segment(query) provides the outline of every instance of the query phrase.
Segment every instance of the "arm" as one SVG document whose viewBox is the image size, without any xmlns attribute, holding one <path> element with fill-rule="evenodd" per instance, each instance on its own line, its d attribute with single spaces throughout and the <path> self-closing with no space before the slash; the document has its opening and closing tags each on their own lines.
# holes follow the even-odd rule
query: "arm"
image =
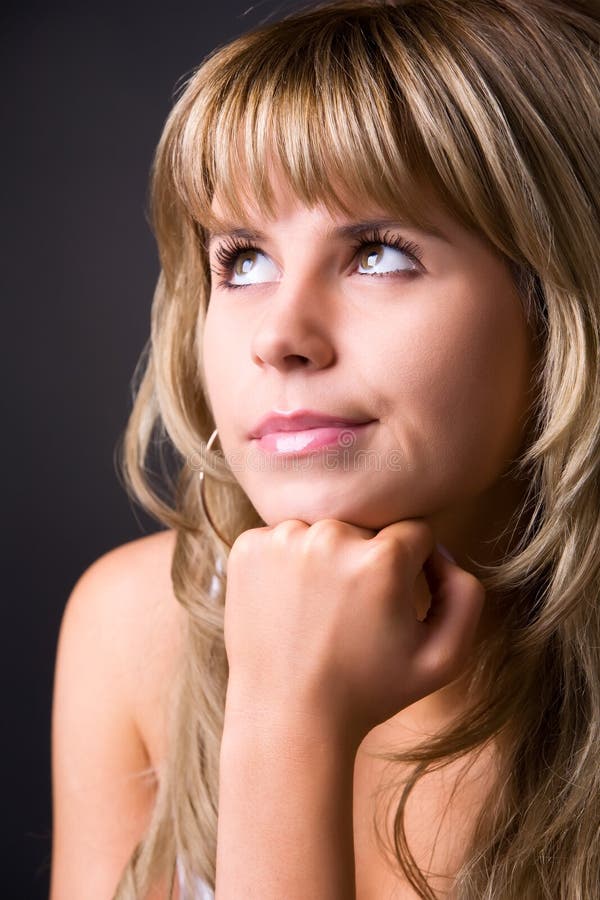
<svg viewBox="0 0 600 900">
<path fill-rule="evenodd" d="M 229 669 L 221 760 L 216 888 L 218 900 L 243 896 L 265 900 L 311 898 L 318 900 L 350 900 L 356 896 L 353 847 L 353 763 L 360 743 L 373 728 L 458 677 L 471 647 L 486 594 L 482 584 L 436 551 L 433 533 L 427 523 L 416 519 L 395 522 L 376 533 L 331 518 L 309 524 L 297 519 L 241 532 L 228 557 L 224 633 Z M 431 592 L 431 606 L 424 621 L 416 618 L 413 602 L 415 581 L 423 570 Z"/>
<path fill-rule="evenodd" d="M 52 768 L 53 828 L 50 900 L 107 900 L 112 896 L 122 871 L 149 821 L 156 794 L 156 779 L 152 773 L 140 774 L 150 763 L 134 714 L 133 676 L 140 661 L 140 605 L 148 606 L 149 594 L 140 589 L 140 541 L 112 550 L 89 567 L 72 590 L 63 616 L 57 650 L 52 717 Z"/>
<path fill-rule="evenodd" d="M 279 708 L 250 718 L 234 710 L 251 708 L 228 691 L 221 755 L 216 890 L 215 900 L 237 900 L 240 896 L 265 900 L 305 900 L 355 900 L 353 821 L 353 775 L 355 750 L 333 731 L 324 718 L 303 715 L 297 707 L 292 711 Z"/>
</svg>

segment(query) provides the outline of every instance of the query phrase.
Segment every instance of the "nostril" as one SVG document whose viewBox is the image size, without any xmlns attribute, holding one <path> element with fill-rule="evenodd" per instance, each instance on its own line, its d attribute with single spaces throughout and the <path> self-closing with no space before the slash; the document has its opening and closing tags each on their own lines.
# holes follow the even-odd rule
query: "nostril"
<svg viewBox="0 0 600 900">
<path fill-rule="evenodd" d="M 310 364 L 310 358 L 306 356 L 298 354 L 287 354 L 282 356 L 281 360 L 283 367 L 292 368 L 301 367 L 305 367 Z"/>
</svg>

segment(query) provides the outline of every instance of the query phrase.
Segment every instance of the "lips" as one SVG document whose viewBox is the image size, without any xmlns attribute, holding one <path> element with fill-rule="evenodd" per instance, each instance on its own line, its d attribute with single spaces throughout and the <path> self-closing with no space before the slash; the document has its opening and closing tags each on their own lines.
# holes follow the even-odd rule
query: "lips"
<svg viewBox="0 0 600 900">
<path fill-rule="evenodd" d="M 269 434 L 277 432 L 296 432 L 315 428 L 334 427 L 346 427 L 360 425 L 375 421 L 371 418 L 366 417 L 358 418 L 351 418 L 326 414 L 308 410 L 298 410 L 290 413 L 272 412 L 258 422 L 249 435 L 250 439 L 257 439 Z"/>
</svg>

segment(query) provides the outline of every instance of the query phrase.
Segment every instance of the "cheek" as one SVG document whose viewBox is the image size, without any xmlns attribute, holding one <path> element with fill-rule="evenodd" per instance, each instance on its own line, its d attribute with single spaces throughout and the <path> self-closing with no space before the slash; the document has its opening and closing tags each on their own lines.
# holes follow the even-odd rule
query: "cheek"
<svg viewBox="0 0 600 900">
<path fill-rule="evenodd" d="M 201 352 L 201 367 L 202 379 L 209 406 L 213 407 L 213 395 L 212 380 L 214 364 L 213 357 L 213 352 L 214 343 L 211 331 L 211 318 L 208 312 L 202 327 Z"/>
<path fill-rule="evenodd" d="M 243 343 L 241 335 L 235 333 L 230 321 L 217 309 L 209 307 L 205 320 L 202 341 L 202 367 L 205 390 L 212 415 L 219 432 L 219 442 L 224 452 L 228 455 L 236 445 L 236 424 L 240 419 L 240 399 L 244 384 L 239 382 L 243 355 Z"/>
<path fill-rule="evenodd" d="M 213 413 L 217 426 L 224 412 L 223 405 L 227 397 L 227 349 L 224 345 L 224 339 L 218 318 L 210 306 L 205 320 L 202 343 L 202 367 L 205 387 L 208 397 L 209 405 Z"/>
<path fill-rule="evenodd" d="M 531 363 L 527 332 L 521 316 L 518 297 L 511 295 L 467 294 L 463 291 L 453 296 L 445 293 L 436 318 L 423 316 L 403 328 L 404 339 L 388 343 L 385 354 L 390 363 L 386 368 L 387 399 L 390 405 L 390 415 L 401 425 L 407 421 L 414 437 L 411 451 L 432 467 L 440 466 L 464 473 L 470 469 L 479 486 L 499 472 L 519 448 L 526 406 Z"/>
</svg>

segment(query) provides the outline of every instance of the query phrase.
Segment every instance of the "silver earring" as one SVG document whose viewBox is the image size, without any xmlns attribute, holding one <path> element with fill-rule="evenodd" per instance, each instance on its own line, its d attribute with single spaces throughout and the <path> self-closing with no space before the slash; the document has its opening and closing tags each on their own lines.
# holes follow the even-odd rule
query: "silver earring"
<svg viewBox="0 0 600 900">
<path fill-rule="evenodd" d="M 208 511 L 204 494 L 204 477 L 205 475 L 203 466 L 202 465 L 199 472 L 200 486 L 200 499 L 204 514 L 210 526 L 219 539 L 230 549 L 232 546 L 221 533 L 214 522 Z M 206 446 L 206 450 L 209 450 L 217 436 L 218 430 L 215 428 L 208 441 Z"/>
</svg>

